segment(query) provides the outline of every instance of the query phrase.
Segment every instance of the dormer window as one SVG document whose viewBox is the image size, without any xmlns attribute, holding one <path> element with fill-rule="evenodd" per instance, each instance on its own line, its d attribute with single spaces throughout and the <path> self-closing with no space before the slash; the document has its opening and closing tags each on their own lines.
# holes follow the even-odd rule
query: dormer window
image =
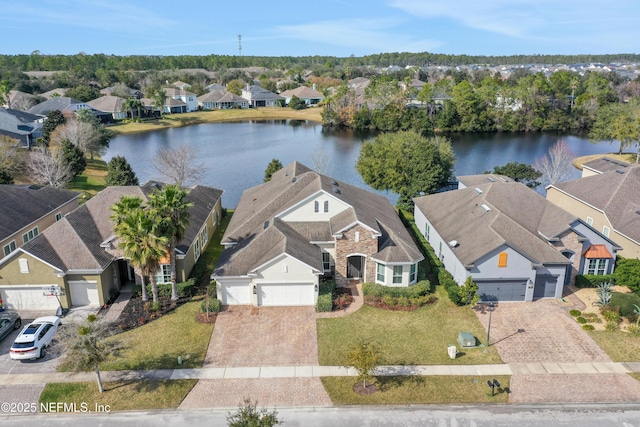
<svg viewBox="0 0 640 427">
<path fill-rule="evenodd" d="M 328 200 L 324 202 L 324 212 L 327 213 L 329 212 L 329 202 Z"/>
</svg>

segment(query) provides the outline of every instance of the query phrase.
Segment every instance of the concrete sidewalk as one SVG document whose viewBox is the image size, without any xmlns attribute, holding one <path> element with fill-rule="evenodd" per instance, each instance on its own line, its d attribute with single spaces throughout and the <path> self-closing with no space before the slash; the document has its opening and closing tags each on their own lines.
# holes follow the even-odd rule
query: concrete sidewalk
<svg viewBox="0 0 640 427">
<path fill-rule="evenodd" d="M 640 362 L 594 362 L 592 363 L 540 363 L 518 364 L 468 365 L 429 365 L 407 366 L 381 366 L 376 369 L 375 375 L 386 376 L 439 376 L 443 375 L 464 376 L 531 375 L 601 374 L 625 374 L 633 372 L 640 372 Z M 101 371 L 101 376 L 104 381 L 136 380 L 217 379 L 254 379 L 293 378 L 311 378 L 335 376 L 357 376 L 355 369 L 338 366 L 280 366 L 278 367 L 228 367 L 131 371 Z M 56 372 L 43 374 L 14 374 L 0 375 L 0 384 L 42 384 L 60 382 L 95 382 L 95 372 L 73 373 Z"/>
</svg>

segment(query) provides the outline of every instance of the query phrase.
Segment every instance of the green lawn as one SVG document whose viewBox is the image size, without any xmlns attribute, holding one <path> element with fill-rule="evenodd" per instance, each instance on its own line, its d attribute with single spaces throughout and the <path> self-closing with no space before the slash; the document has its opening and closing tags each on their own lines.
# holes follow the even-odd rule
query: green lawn
<svg viewBox="0 0 640 427">
<path fill-rule="evenodd" d="M 378 387 L 377 392 L 367 396 L 359 395 L 353 391 L 353 385 L 358 381 L 353 377 L 326 377 L 320 378 L 334 405 L 395 405 L 418 404 L 467 403 L 508 403 L 509 376 L 486 377 L 476 376 L 408 376 L 406 377 L 379 377 L 375 380 Z M 497 379 L 503 389 L 501 393 L 497 388 L 495 396 L 491 396 L 491 390 L 487 384 L 487 380 Z"/>
<path fill-rule="evenodd" d="M 79 411 L 84 401 L 90 411 L 94 412 L 97 404 L 104 408 L 108 405 L 110 411 L 157 409 L 177 408 L 197 382 L 197 380 L 158 380 L 156 381 L 138 381 L 104 382 L 105 392 L 99 394 L 97 382 L 83 383 L 51 383 L 46 385 L 39 399 L 40 403 L 54 402 L 74 403 Z"/>
<path fill-rule="evenodd" d="M 633 334 L 623 331 L 589 331 L 588 333 L 610 358 L 615 362 L 640 362 L 640 334 Z"/>
<path fill-rule="evenodd" d="M 85 171 L 77 177 L 68 185 L 68 189 L 74 191 L 83 192 L 83 198 L 86 200 L 105 188 L 105 179 L 107 172 L 107 163 L 101 159 L 87 159 L 87 165 Z"/>
<path fill-rule="evenodd" d="M 612 295 L 610 304 L 614 306 L 620 306 L 620 314 L 625 317 L 633 314 L 634 308 L 634 304 L 640 306 L 640 296 L 635 293 L 630 293 L 612 292 Z"/>
<path fill-rule="evenodd" d="M 436 287 L 438 302 L 411 312 L 395 311 L 388 311 L 367 306 L 348 316 L 328 319 L 317 319 L 317 326 L 319 353 L 319 361 L 321 365 L 343 365 L 345 356 L 359 340 L 375 341 L 380 344 L 384 364 L 396 365 L 439 364 L 489 364 L 502 363 L 494 347 L 490 347 L 486 353 L 484 347 L 463 350 L 459 357 L 452 361 L 448 356 L 446 347 L 450 344 L 457 344 L 456 339 L 460 331 L 469 331 L 482 340 L 486 333 L 470 307 L 458 307 L 451 303 L 442 287 Z"/>
</svg>

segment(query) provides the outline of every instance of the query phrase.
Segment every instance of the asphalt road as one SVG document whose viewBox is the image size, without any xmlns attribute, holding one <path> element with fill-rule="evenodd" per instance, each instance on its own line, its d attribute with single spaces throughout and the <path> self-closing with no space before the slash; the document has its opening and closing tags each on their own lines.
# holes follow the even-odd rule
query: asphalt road
<svg viewBox="0 0 640 427">
<path fill-rule="evenodd" d="M 427 406 L 381 407 L 315 408 L 295 408 L 278 410 L 279 418 L 284 421 L 286 427 L 328 427 L 351 426 L 378 427 L 396 426 L 473 427 L 503 426 L 542 427 L 570 426 L 591 427 L 631 427 L 640 426 L 640 405 L 500 405 L 498 406 Z M 226 410 L 203 410 L 201 411 L 177 411 L 123 412 L 98 414 L 66 413 L 29 416 L 0 416 L 0 425 L 39 426 L 72 426 L 83 427 L 87 425 L 98 426 L 128 425 L 143 426 L 173 425 L 206 426 L 226 426 Z"/>
</svg>

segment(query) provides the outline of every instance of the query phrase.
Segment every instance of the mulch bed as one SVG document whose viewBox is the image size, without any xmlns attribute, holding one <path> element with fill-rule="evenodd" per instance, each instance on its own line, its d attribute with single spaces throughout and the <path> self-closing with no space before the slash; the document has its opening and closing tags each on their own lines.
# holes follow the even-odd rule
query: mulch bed
<svg viewBox="0 0 640 427">
<path fill-rule="evenodd" d="M 151 296 L 149 296 L 150 300 L 146 302 L 142 301 L 141 297 L 137 295 L 133 295 L 125 307 L 116 323 L 116 327 L 121 331 L 124 331 L 138 327 L 156 319 L 173 310 L 180 305 L 191 300 L 191 298 L 181 298 L 176 301 L 171 301 L 170 297 L 159 297 L 160 309 L 156 311 L 151 310 Z"/>
<path fill-rule="evenodd" d="M 215 324 L 217 316 L 217 313 L 206 313 L 201 312 L 196 316 L 196 320 L 198 323 L 205 324 Z"/>
<path fill-rule="evenodd" d="M 357 382 L 353 387 L 353 391 L 358 394 L 363 395 L 370 395 L 378 391 L 377 385 L 373 383 L 367 383 L 366 388 L 363 383 L 364 382 Z"/>
</svg>

